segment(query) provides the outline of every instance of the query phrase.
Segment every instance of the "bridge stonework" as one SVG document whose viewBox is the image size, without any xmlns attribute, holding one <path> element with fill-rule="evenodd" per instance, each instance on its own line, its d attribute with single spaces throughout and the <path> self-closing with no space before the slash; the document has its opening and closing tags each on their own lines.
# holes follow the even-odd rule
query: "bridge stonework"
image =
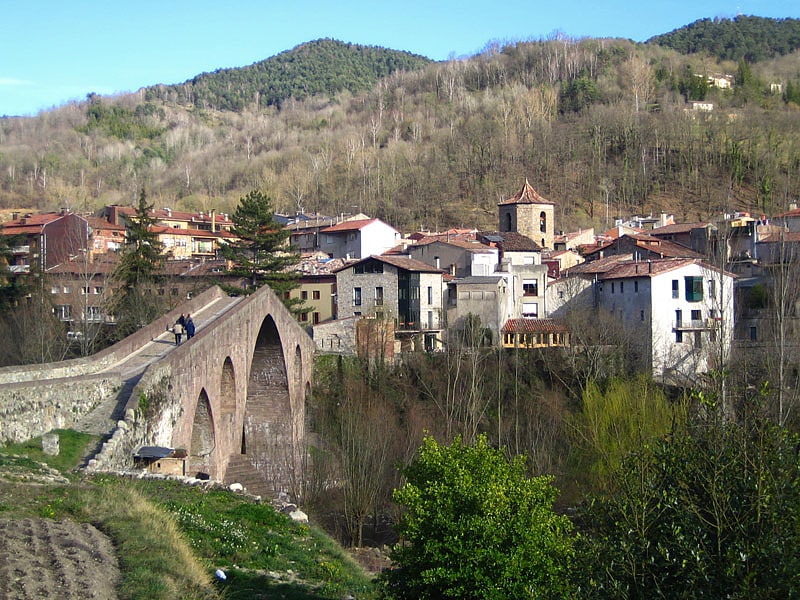
<svg viewBox="0 0 800 600">
<path fill-rule="evenodd" d="M 115 470 L 131 468 L 134 453 L 142 446 L 165 446 L 187 451 L 186 475 L 204 475 L 228 483 L 239 480 L 253 493 L 298 492 L 304 456 L 305 401 L 312 382 L 314 343 L 270 289 L 266 287 L 232 305 L 200 329 L 194 338 L 170 350 L 146 368 L 127 399 L 123 419 L 116 424 L 111 436 L 88 466 L 89 470 Z M 215 287 L 201 301 L 208 302 L 225 294 Z M 163 333 L 165 323 L 162 319 L 153 330 Z M 169 316 L 170 322 L 184 307 L 180 307 Z"/>
</svg>

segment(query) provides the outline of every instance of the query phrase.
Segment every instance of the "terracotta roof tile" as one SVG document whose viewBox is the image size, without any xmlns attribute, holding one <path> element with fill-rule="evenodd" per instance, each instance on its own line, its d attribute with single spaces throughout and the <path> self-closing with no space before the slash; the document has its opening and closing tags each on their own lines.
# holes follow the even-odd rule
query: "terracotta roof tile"
<svg viewBox="0 0 800 600">
<path fill-rule="evenodd" d="M 498 204 L 498 205 L 521 204 L 554 204 L 541 196 L 536 191 L 529 183 L 527 178 L 522 188 L 513 196 Z"/>
<path fill-rule="evenodd" d="M 346 221 L 327 227 L 321 230 L 321 233 L 328 233 L 360 230 L 370 224 L 379 220 L 374 218 L 373 219 L 369 219 Z"/>
<path fill-rule="evenodd" d="M 508 319 L 502 328 L 502 333 L 559 333 L 568 332 L 568 328 L 561 322 L 553 319 L 527 319 L 522 318 L 518 319 Z"/>
</svg>

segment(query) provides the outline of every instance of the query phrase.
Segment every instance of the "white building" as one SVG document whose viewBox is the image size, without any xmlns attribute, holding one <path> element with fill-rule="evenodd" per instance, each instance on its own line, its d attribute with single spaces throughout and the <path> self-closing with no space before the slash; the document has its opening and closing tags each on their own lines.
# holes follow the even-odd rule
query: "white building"
<svg viewBox="0 0 800 600">
<path fill-rule="evenodd" d="M 628 261 L 613 265 L 602 274 L 598 274 L 595 285 L 595 305 L 620 321 L 633 347 L 638 347 L 643 366 L 651 368 L 654 378 L 668 383 L 688 383 L 699 375 L 721 367 L 728 358 L 734 325 L 733 298 L 734 275 L 717 269 L 698 259 L 679 259 Z"/>
<path fill-rule="evenodd" d="M 377 219 L 362 219 L 346 221 L 321 229 L 319 233 L 319 240 L 320 250 L 333 258 L 342 258 L 359 259 L 374 255 L 380 255 L 397 245 L 401 237 L 400 232 L 389 225 Z"/>
</svg>

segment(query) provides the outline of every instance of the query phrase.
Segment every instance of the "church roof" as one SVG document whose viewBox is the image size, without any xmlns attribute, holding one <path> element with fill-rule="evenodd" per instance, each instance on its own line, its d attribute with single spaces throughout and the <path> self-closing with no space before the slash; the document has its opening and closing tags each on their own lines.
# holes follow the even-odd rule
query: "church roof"
<svg viewBox="0 0 800 600">
<path fill-rule="evenodd" d="M 524 185 L 515 195 L 498 204 L 498 206 L 502 205 L 523 204 L 546 204 L 550 205 L 555 204 L 547 200 L 538 194 L 535 189 L 531 186 L 526 178 Z"/>
</svg>

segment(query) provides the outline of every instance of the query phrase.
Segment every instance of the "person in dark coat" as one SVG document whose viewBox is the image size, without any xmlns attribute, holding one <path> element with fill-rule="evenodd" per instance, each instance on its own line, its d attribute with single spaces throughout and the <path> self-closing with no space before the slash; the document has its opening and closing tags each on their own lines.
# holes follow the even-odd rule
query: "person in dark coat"
<svg viewBox="0 0 800 600">
<path fill-rule="evenodd" d="M 191 339 L 195 334 L 195 325 L 192 318 L 190 314 L 187 314 L 185 325 L 187 340 Z"/>
</svg>

